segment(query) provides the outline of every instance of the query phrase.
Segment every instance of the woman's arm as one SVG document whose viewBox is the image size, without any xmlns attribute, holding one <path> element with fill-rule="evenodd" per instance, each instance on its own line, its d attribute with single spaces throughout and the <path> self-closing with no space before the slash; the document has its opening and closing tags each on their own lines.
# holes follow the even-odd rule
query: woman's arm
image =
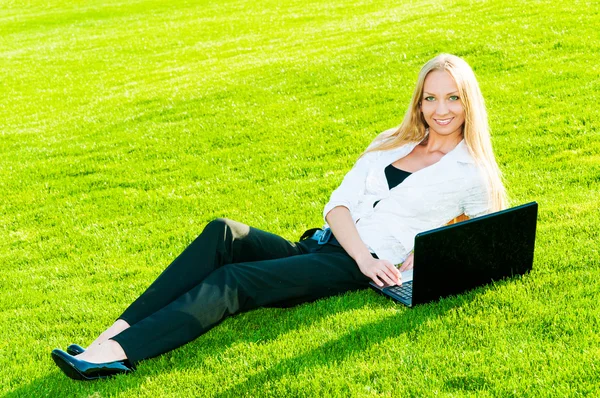
<svg viewBox="0 0 600 398">
<path fill-rule="evenodd" d="M 346 251 L 356 262 L 361 272 L 366 276 L 372 279 L 374 283 L 381 287 L 385 284 L 390 285 L 396 285 L 401 283 L 399 270 L 392 263 L 386 260 L 374 258 L 360 237 L 348 208 L 341 206 L 336 206 L 327 213 L 325 218 L 333 233 L 340 244 Z"/>
</svg>

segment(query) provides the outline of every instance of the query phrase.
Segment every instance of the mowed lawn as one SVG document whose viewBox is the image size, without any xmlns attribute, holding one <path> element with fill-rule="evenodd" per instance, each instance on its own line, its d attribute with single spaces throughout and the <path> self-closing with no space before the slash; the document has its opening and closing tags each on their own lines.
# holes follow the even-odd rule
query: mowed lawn
<svg viewBox="0 0 600 398">
<path fill-rule="evenodd" d="M 283 1 L 103 0 L 52 2 L 0 2 L 0 334 L 0 395 L 32 397 L 333 396 L 548 397 L 600 396 L 600 106 L 600 19 L 598 3 L 585 1 Z M 88 384 L 66 378 L 50 359 L 51 349 L 74 343 L 87 345 L 109 325 L 214 217 L 228 217 L 296 240 L 305 229 L 322 225 L 321 211 L 331 192 L 377 133 L 400 123 L 421 65 L 442 51 L 462 56 L 474 67 L 487 102 L 495 149 L 514 205 L 536 200 L 540 205 L 534 267 L 530 274 L 409 310 L 366 289 L 289 309 L 262 309 L 232 317 L 192 343 L 170 353 L 141 363 L 136 373 Z"/>
</svg>

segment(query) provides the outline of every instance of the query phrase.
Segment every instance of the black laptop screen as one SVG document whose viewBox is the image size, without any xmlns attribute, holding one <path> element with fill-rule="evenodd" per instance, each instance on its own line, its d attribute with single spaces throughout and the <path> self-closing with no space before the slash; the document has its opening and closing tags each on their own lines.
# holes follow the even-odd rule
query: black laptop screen
<svg viewBox="0 0 600 398">
<path fill-rule="evenodd" d="M 526 273 L 532 268 L 533 260 L 537 215 L 537 203 L 534 202 L 456 224 L 421 233 L 415 239 L 414 262 L 413 305 L 426 302 L 450 295 L 457 294 L 492 281 Z"/>
</svg>

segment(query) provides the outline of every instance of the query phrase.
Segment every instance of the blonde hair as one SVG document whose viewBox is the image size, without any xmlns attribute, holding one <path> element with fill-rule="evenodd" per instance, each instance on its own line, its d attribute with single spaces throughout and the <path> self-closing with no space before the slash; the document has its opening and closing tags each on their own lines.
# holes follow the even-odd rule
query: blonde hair
<svg viewBox="0 0 600 398">
<path fill-rule="evenodd" d="M 491 211 L 498 211 L 508 207 L 508 200 L 502 180 L 502 175 L 496 161 L 492 147 L 485 103 L 475 76 L 470 66 L 462 59 L 456 56 L 448 54 L 440 54 L 426 63 L 419 73 L 415 89 L 407 111 L 399 128 L 390 134 L 380 134 L 363 154 L 373 151 L 387 150 L 399 147 L 411 142 L 420 142 L 425 138 L 428 127 L 420 109 L 425 78 L 432 71 L 446 71 L 452 76 L 459 90 L 459 95 L 465 114 L 465 122 L 463 126 L 463 137 L 470 153 L 482 170 L 487 180 Z"/>
</svg>

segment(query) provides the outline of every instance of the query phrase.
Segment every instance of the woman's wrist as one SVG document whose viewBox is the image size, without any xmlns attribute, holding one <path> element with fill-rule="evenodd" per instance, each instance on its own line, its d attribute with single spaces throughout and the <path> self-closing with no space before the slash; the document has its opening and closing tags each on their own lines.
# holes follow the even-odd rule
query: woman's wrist
<svg viewBox="0 0 600 398">
<path fill-rule="evenodd" d="M 354 259 L 358 265 L 362 264 L 372 259 L 373 259 L 373 257 L 371 253 L 367 250 L 364 250 L 357 254 L 354 258 Z"/>
</svg>

